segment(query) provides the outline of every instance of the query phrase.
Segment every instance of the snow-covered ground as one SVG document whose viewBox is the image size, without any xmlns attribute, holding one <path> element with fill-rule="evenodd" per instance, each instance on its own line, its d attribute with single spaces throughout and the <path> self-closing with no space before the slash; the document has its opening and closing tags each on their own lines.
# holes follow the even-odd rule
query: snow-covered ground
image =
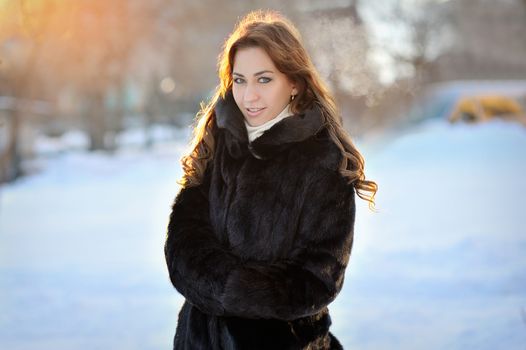
<svg viewBox="0 0 526 350">
<path fill-rule="evenodd" d="M 366 175 L 379 184 L 376 213 L 369 211 L 365 201 L 357 199 L 358 206 L 353 250 L 342 292 L 329 307 L 333 319 L 332 331 L 348 349 L 492 349 L 524 350 L 526 346 L 526 231 L 521 224 L 525 215 L 522 199 L 526 197 L 526 128 L 497 120 L 477 125 L 451 125 L 438 121 L 423 124 L 410 132 L 384 141 L 360 140 L 357 144 L 366 159 Z M 0 349 L 114 349 L 170 349 L 182 298 L 169 283 L 163 255 L 163 245 L 170 204 L 178 189 L 176 182 L 181 173 L 179 161 L 188 133 L 182 132 L 177 143 L 164 142 L 149 152 L 140 151 L 131 144 L 113 156 L 79 151 L 48 152 L 61 148 L 46 144 L 47 156 L 33 164 L 38 172 L 0 190 Z"/>
</svg>

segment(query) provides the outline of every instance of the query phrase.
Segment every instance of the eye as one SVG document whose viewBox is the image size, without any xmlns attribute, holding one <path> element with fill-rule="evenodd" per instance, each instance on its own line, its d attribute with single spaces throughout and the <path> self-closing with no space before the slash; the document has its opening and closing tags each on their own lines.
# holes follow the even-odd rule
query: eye
<svg viewBox="0 0 526 350">
<path fill-rule="evenodd" d="M 239 84 L 243 83 L 245 81 L 241 78 L 234 78 L 233 81 L 234 83 Z"/>
<path fill-rule="evenodd" d="M 271 81 L 273 79 L 265 77 L 262 77 L 257 80 L 261 83 L 267 83 Z"/>
</svg>

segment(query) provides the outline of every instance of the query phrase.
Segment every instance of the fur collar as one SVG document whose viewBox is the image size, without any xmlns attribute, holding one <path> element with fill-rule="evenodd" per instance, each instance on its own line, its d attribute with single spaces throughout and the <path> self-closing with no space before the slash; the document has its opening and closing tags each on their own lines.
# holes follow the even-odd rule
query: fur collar
<svg viewBox="0 0 526 350">
<path fill-rule="evenodd" d="M 317 105 L 301 113 L 285 118 L 274 125 L 251 143 L 248 142 L 248 134 L 244 122 L 242 113 L 237 106 L 234 99 L 231 91 L 228 91 L 224 99 L 220 97 L 215 107 L 216 120 L 218 128 L 226 130 L 227 136 L 225 139 L 226 145 L 231 155 L 236 158 L 246 155 L 249 150 L 256 158 L 265 159 L 271 158 L 276 154 L 282 151 L 292 144 L 302 141 L 314 135 L 324 127 L 324 121 L 321 111 Z"/>
</svg>

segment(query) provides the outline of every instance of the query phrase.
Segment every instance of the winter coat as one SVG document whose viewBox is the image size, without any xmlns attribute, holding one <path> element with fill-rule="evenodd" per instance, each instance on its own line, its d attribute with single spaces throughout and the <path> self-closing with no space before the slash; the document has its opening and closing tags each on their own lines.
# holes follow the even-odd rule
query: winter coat
<svg viewBox="0 0 526 350">
<path fill-rule="evenodd" d="M 216 106 L 213 132 L 216 140 L 214 158 L 208 166 L 201 185 L 182 189 L 173 201 L 165 247 L 165 253 L 170 279 L 176 289 L 186 300 L 179 313 L 173 349 L 342 349 L 341 345 L 329 330 L 331 319 L 327 307 L 341 290 L 352 246 L 355 211 L 355 190 L 338 171 L 342 153 L 330 138 L 318 106 L 282 120 L 249 144 L 241 112 L 229 92 Z"/>
</svg>

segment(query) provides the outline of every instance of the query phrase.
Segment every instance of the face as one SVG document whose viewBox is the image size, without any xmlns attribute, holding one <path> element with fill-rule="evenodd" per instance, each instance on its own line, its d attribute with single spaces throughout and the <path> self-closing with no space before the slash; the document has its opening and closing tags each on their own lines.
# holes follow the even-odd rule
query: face
<svg viewBox="0 0 526 350">
<path fill-rule="evenodd" d="M 285 107 L 290 101 L 291 96 L 298 93 L 293 83 L 282 73 L 277 70 L 273 62 L 266 52 L 262 48 L 256 47 L 239 49 L 234 56 L 233 73 L 232 72 L 233 86 L 232 88 L 235 101 L 249 125 L 254 126 L 259 126 L 276 117 Z"/>
</svg>

